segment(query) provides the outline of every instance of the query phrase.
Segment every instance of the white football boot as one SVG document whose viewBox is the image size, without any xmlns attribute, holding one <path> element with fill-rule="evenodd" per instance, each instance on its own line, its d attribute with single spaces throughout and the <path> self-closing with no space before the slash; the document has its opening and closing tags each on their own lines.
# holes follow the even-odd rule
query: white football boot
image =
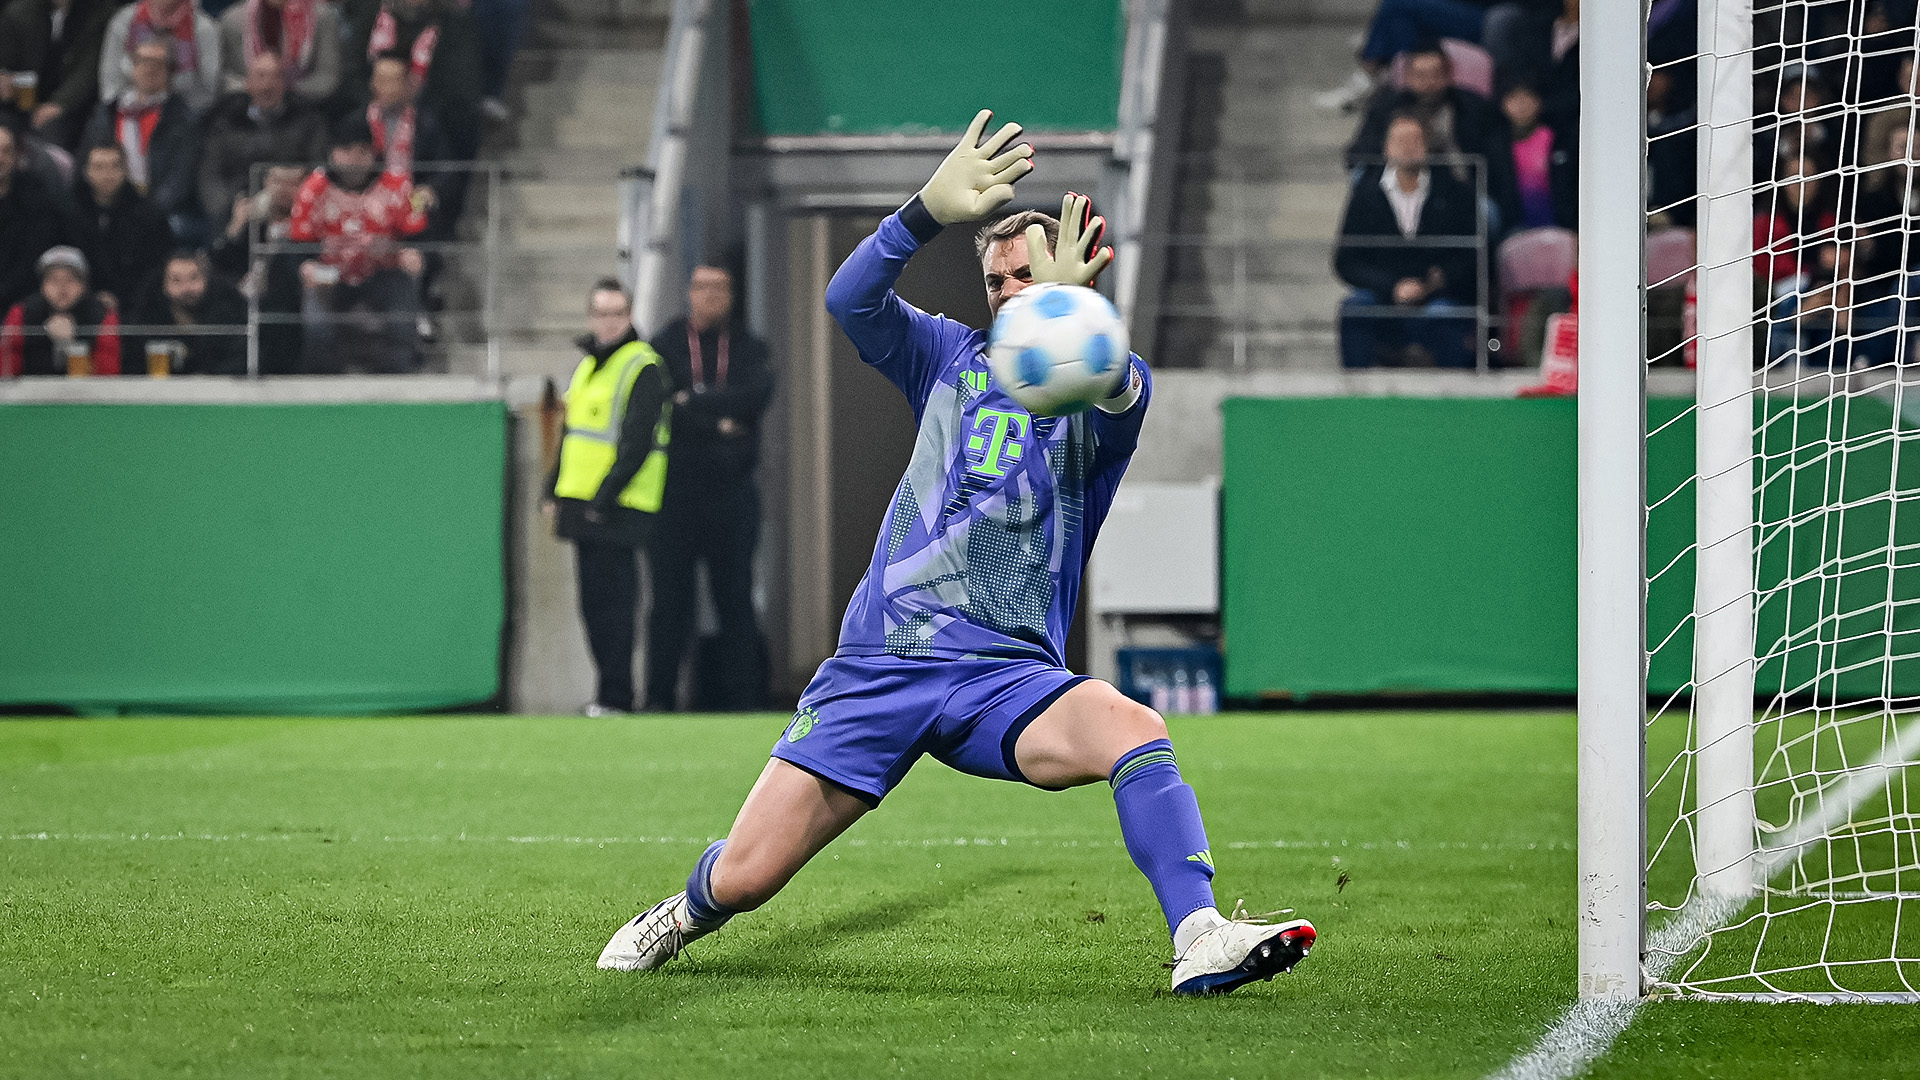
<svg viewBox="0 0 1920 1080">
<path fill-rule="evenodd" d="M 1269 916 L 1248 916 L 1242 903 L 1236 903 L 1232 919 L 1199 935 L 1173 963 L 1172 990 L 1180 995 L 1222 995 L 1254 980 L 1270 980 L 1274 975 L 1289 971 L 1307 956 L 1318 935 L 1309 921 L 1298 919 L 1280 923 L 1268 923 Z"/>
<path fill-rule="evenodd" d="M 679 954 L 692 941 L 711 931 L 693 924 L 688 911 L 685 891 L 665 899 L 633 918 L 616 932 L 601 953 L 596 966 L 602 970 L 643 971 L 658 968 Z"/>
</svg>

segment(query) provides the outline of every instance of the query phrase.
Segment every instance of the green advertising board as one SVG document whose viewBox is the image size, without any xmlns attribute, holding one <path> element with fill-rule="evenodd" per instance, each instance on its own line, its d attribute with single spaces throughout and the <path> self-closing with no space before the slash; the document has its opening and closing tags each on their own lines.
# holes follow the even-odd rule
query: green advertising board
<svg viewBox="0 0 1920 1080">
<path fill-rule="evenodd" d="M 508 415 L 500 402 L 436 404 L 218 405 L 18 404 L 0 406 L 0 704 L 53 704 L 88 711 L 144 710 L 347 712 L 425 709 L 486 701 L 497 695 L 505 606 L 504 523 Z"/>
<path fill-rule="evenodd" d="M 1576 402 L 1571 399 L 1233 399 L 1224 403 L 1223 600 L 1226 693 L 1240 697 L 1462 692 L 1572 693 L 1576 688 Z M 1920 509 L 1896 513 L 1920 497 L 1920 454 L 1900 454 L 1893 409 L 1871 397 L 1757 405 L 1759 558 L 1756 626 L 1763 653 L 1755 682 L 1760 693 L 1920 694 L 1920 616 Z M 1687 687 L 1691 648 L 1694 430 L 1689 400 L 1655 399 L 1648 403 L 1647 487 L 1654 505 L 1647 523 L 1649 689 L 1664 694 Z"/>
</svg>

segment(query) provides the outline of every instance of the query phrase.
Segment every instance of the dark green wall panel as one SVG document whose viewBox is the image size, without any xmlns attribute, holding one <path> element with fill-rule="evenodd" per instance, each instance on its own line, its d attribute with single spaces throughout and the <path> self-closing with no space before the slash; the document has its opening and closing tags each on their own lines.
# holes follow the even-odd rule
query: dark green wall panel
<svg viewBox="0 0 1920 1080">
<path fill-rule="evenodd" d="M 961 132 L 979 108 L 996 109 L 996 121 L 1014 120 L 1035 131 L 1111 130 L 1116 126 L 1125 25 L 1119 0 L 1053 0 L 1047 3 L 925 3 L 901 0 L 752 0 L 749 10 L 754 74 L 754 109 L 762 133 L 776 135 Z"/>
<path fill-rule="evenodd" d="M 0 408 L 0 702 L 59 703 L 85 709 L 142 708 L 301 712 L 415 709 L 481 701 L 495 695 L 505 603 L 503 534 L 507 417 L 500 403 L 265 406 L 217 405 L 19 405 Z"/>
<path fill-rule="evenodd" d="M 1572 692 L 1576 686 L 1576 404 L 1573 400 L 1345 399 L 1230 399 L 1224 409 L 1223 573 L 1226 691 L 1235 696 L 1434 692 Z M 1759 405 L 1759 517 L 1758 692 L 1849 698 L 1920 695 L 1920 460 L 1885 403 L 1861 397 Z M 1648 403 L 1648 526 L 1650 689 L 1657 694 L 1683 689 L 1689 677 L 1691 645 L 1694 429 L 1688 401 L 1655 399 Z"/>
</svg>

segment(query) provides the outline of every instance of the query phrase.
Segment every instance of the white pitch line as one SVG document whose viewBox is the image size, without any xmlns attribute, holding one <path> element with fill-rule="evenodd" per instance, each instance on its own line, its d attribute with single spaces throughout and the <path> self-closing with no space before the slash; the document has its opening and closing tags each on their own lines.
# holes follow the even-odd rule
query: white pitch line
<svg viewBox="0 0 1920 1080">
<path fill-rule="evenodd" d="M 1489 1080 L 1570 1080 L 1583 1074 L 1627 1029 L 1642 1000 L 1624 1001 L 1580 1000 L 1532 1047 L 1492 1076 Z M 1837 783 L 1818 794 L 1819 813 L 1795 822 L 1784 838 L 1763 848 L 1756 856 L 1758 873 L 1768 879 L 1791 862 L 1799 850 L 1827 836 L 1834 827 L 1848 821 L 1860 805 L 1886 788 L 1893 770 L 1914 764 L 1920 755 L 1920 723 L 1910 723 L 1874 761 L 1850 771 Z M 1694 895 L 1647 937 L 1644 970 L 1652 982 L 1663 981 L 1676 961 L 1745 908 L 1747 899 L 1703 896 Z"/>
</svg>

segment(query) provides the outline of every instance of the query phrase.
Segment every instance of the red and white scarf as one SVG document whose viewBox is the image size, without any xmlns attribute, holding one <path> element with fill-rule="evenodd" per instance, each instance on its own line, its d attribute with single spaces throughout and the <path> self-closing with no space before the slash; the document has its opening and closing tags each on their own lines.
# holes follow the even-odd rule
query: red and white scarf
<svg viewBox="0 0 1920 1080">
<path fill-rule="evenodd" d="M 278 10 L 280 28 L 278 53 L 287 82 L 291 84 L 310 69 L 314 40 L 315 0 L 285 0 Z M 246 0 L 245 60 L 249 64 L 267 48 L 262 26 L 263 9 L 269 6 L 262 0 Z"/>
<path fill-rule="evenodd" d="M 189 72 L 198 70 L 196 10 L 191 0 L 182 0 L 173 14 L 169 26 L 155 23 L 151 7 L 152 0 L 139 0 L 135 8 L 127 38 L 127 53 L 130 58 L 138 46 L 164 32 L 173 38 L 173 62 L 175 72 Z"/>
<path fill-rule="evenodd" d="M 384 156 L 384 172 L 402 175 L 411 174 L 415 137 L 415 108 L 411 103 L 402 109 L 393 125 L 390 139 L 385 114 L 377 103 L 368 105 L 367 119 L 376 152 Z"/>
<path fill-rule="evenodd" d="M 165 99 L 164 94 L 147 99 L 132 88 L 122 93 L 116 104 L 115 137 L 126 154 L 129 179 L 144 193 L 150 184 L 149 148 Z"/>
<path fill-rule="evenodd" d="M 428 25 L 417 34 L 409 51 L 411 73 L 417 84 L 424 81 L 431 65 L 438 35 L 438 26 Z M 391 12 L 383 7 L 378 14 L 370 39 L 367 56 L 370 60 L 395 49 L 398 43 L 398 24 Z"/>
</svg>

